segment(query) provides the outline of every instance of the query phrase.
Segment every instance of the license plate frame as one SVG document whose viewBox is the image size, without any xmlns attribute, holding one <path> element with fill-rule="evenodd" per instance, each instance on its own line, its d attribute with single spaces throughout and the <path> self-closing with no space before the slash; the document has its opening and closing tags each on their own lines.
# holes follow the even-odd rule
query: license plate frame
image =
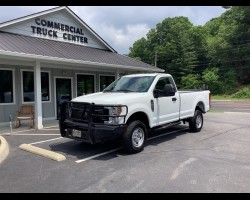
<svg viewBox="0 0 250 200">
<path fill-rule="evenodd" d="M 74 137 L 81 138 L 82 134 L 81 130 L 72 129 L 72 136 Z"/>
</svg>

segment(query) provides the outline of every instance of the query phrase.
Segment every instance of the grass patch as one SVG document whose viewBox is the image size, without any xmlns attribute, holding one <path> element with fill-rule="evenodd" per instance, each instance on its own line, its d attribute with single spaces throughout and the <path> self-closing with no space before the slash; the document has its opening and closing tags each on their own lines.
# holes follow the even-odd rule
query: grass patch
<svg viewBox="0 0 250 200">
<path fill-rule="evenodd" d="M 250 98 L 250 87 L 245 87 L 241 89 L 236 93 L 231 96 L 234 98 Z"/>
<path fill-rule="evenodd" d="M 223 94 L 225 95 L 213 95 L 212 93 L 212 100 L 250 100 L 250 86 L 249 85 L 236 89 L 239 90 L 235 93 L 230 95 Z"/>
</svg>

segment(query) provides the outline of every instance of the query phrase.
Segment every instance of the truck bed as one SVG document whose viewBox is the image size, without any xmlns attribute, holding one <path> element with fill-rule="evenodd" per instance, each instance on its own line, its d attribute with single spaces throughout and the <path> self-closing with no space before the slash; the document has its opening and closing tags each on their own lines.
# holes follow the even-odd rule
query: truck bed
<svg viewBox="0 0 250 200">
<path fill-rule="evenodd" d="M 204 107 L 204 111 L 207 112 L 209 109 L 209 91 L 207 90 L 179 90 L 180 102 L 180 119 L 191 117 L 194 115 L 195 108 L 196 106 L 199 102 L 203 102 Z"/>
<path fill-rule="evenodd" d="M 179 91 L 179 93 L 184 93 L 197 92 L 206 91 L 206 90 L 192 89 L 182 89 L 177 91 Z"/>
</svg>

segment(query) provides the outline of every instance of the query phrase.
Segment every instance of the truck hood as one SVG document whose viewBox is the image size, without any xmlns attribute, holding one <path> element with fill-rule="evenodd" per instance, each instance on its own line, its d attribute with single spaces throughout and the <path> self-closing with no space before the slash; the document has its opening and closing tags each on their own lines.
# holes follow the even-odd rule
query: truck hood
<svg viewBox="0 0 250 200">
<path fill-rule="evenodd" d="M 96 93 L 82 96 L 72 99 L 73 102 L 82 102 L 91 103 L 109 105 L 113 105 L 120 104 L 127 105 L 125 104 L 132 101 L 130 100 L 137 100 L 144 97 L 147 93 L 137 93 L 131 92 L 133 93 L 114 92 L 108 92 L 104 93 L 102 92 L 98 92 L 100 93 Z"/>
</svg>

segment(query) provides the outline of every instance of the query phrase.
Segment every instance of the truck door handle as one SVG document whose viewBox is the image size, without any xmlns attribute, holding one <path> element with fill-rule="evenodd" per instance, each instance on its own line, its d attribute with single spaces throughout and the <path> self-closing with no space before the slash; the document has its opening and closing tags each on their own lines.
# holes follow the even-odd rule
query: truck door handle
<svg viewBox="0 0 250 200">
<path fill-rule="evenodd" d="M 176 98 L 172 98 L 172 101 L 176 101 L 178 99 Z"/>
</svg>

